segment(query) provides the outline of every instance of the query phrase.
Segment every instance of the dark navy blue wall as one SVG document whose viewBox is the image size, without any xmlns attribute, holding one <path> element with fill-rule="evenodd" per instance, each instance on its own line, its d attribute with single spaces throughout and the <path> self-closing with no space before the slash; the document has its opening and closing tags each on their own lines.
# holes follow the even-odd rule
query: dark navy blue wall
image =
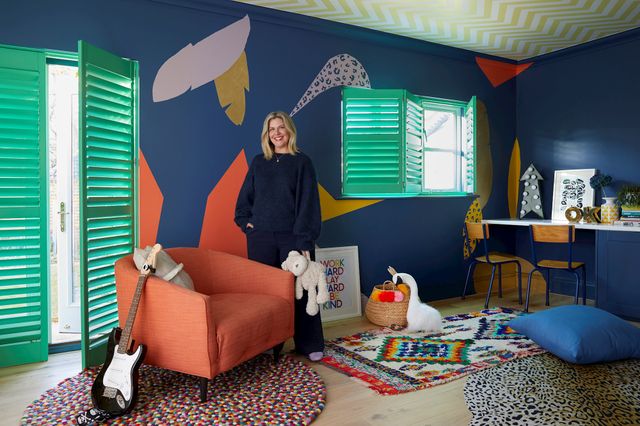
<svg viewBox="0 0 640 426">
<path fill-rule="evenodd" d="M 640 156 L 638 105 L 640 97 L 640 31 L 633 31 L 603 41 L 538 60 L 532 67 L 517 78 L 517 132 L 521 149 L 522 165 L 534 163 L 545 179 L 542 185 L 545 217 L 550 217 L 552 202 L 553 178 L 554 170 L 567 169 L 596 168 L 612 176 L 615 182 L 614 188 L 607 188 L 608 196 L 624 183 L 640 184 L 640 169 L 637 164 Z M 597 195 L 596 204 L 600 203 L 602 199 Z"/>
<path fill-rule="evenodd" d="M 484 211 L 486 217 L 506 217 L 506 192 L 507 163 L 515 136 L 515 80 L 494 88 L 482 73 L 470 52 L 238 4 L 213 0 L 205 2 L 184 1 L 180 7 L 172 1 L 57 1 L 4 1 L 0 18 L 0 43 L 43 48 L 75 51 L 78 38 L 125 57 L 137 59 L 140 65 L 140 145 L 165 197 L 157 240 L 167 246 L 198 246 L 206 197 L 243 147 L 249 159 L 259 151 L 258 139 L 264 115 L 274 109 L 291 110 L 329 57 L 346 52 L 364 64 L 374 88 L 405 88 L 416 94 L 463 100 L 475 95 L 484 103 L 488 111 L 494 167 L 493 194 Z M 423 300 L 460 295 L 464 278 L 461 228 L 472 197 L 452 198 L 420 198 L 388 200 L 325 222 L 319 243 L 321 247 L 359 245 L 362 291 L 368 295 L 373 285 L 387 279 L 387 264 L 414 275 L 420 285 Z M 247 15 L 251 20 L 251 31 L 246 48 L 250 81 L 244 124 L 234 126 L 219 107 L 213 82 L 167 102 L 152 103 L 151 87 L 159 66 L 176 52 Z M 336 198 L 340 193 L 340 90 L 336 87 L 320 95 L 295 116 L 302 149 L 314 159 L 320 183 Z M 550 74 L 542 69 L 535 71 L 534 82 Z M 538 152 L 529 148 L 528 137 L 522 143 L 528 156 Z M 578 117 L 579 97 L 570 96 L 576 110 L 571 113 Z M 543 161 L 539 165 L 553 168 L 561 164 Z M 564 99 L 553 107 L 566 112 Z M 589 144 L 605 149 L 600 140 L 590 140 Z M 532 86 L 524 77 L 525 92 Z M 532 117 L 540 116 L 539 110 L 531 111 Z M 567 127 L 574 137 L 575 128 Z"/>
<path fill-rule="evenodd" d="M 539 58 L 529 69 L 517 77 L 517 133 L 520 143 L 523 167 L 533 162 L 545 179 L 542 185 L 545 217 L 550 218 L 551 213 L 554 170 L 594 168 L 614 177 L 614 186 L 606 189 L 608 195 L 615 195 L 615 191 L 624 183 L 640 184 L 640 124 L 637 108 L 640 95 L 640 31 L 635 30 L 587 45 Z M 595 247 L 592 240 L 576 253 L 577 259 L 587 262 L 589 284 L 592 288 L 595 277 Z M 555 290 L 572 293 L 571 275 L 564 280 L 560 276 Z M 527 257 L 529 241 L 525 238 L 518 242 L 518 254 Z M 596 206 L 601 203 L 600 193 L 596 193 Z"/>
</svg>

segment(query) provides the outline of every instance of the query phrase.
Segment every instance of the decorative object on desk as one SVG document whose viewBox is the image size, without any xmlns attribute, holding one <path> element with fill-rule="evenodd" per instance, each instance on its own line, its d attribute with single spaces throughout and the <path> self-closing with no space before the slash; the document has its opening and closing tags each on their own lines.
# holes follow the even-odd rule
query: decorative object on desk
<svg viewBox="0 0 640 426">
<path fill-rule="evenodd" d="M 581 209 L 576 207 L 569 207 L 565 212 L 565 216 L 567 220 L 571 223 L 578 223 L 582 220 L 583 216 L 583 213 Z"/>
<path fill-rule="evenodd" d="M 584 207 L 582 210 L 584 223 L 600 223 L 601 221 L 600 213 L 601 207 Z"/>
<path fill-rule="evenodd" d="M 406 333 L 402 330 L 384 328 L 365 331 L 326 342 L 324 364 L 354 378 L 379 394 L 392 395 L 419 390 L 461 378 L 469 374 L 520 358 L 544 353 L 546 351 L 524 336 L 513 331 L 507 324 L 512 319 L 522 314 L 522 312 L 506 308 L 494 308 L 480 311 L 454 315 L 443 318 L 443 332 L 434 334 L 428 333 Z"/>
<path fill-rule="evenodd" d="M 618 191 L 618 202 L 621 206 L 621 213 L 619 219 L 619 221 L 626 223 L 640 223 L 640 186 L 634 185 L 625 185 Z"/>
<path fill-rule="evenodd" d="M 539 181 L 543 180 L 543 178 L 532 163 L 531 163 L 520 179 L 523 184 L 522 199 L 520 213 L 520 218 L 523 218 L 527 213 L 532 212 L 536 213 L 540 218 L 544 218 L 542 206 L 542 202 L 540 190 L 540 185 Z"/>
<path fill-rule="evenodd" d="M 594 203 L 594 190 L 589 184 L 591 177 L 595 175 L 596 169 L 575 169 L 571 170 L 555 170 L 554 177 L 551 220 L 563 221 L 566 219 L 565 212 L 569 207 L 577 207 L 581 209 L 585 207 L 593 207 Z"/>
<path fill-rule="evenodd" d="M 601 223 L 606 224 L 610 224 L 616 221 L 620 218 L 619 208 L 616 202 L 617 198 L 615 197 L 602 197 L 605 203 L 601 205 L 601 211 L 600 209 L 601 217 Z"/>
<path fill-rule="evenodd" d="M 611 176 L 602 173 L 598 173 L 590 179 L 590 186 L 594 189 L 600 189 L 602 193 L 602 197 L 605 203 L 601 205 L 600 213 L 601 215 L 601 223 L 610 224 L 619 219 L 619 209 L 615 202 L 617 198 L 613 197 L 607 197 L 605 188 L 613 183 Z"/>
</svg>

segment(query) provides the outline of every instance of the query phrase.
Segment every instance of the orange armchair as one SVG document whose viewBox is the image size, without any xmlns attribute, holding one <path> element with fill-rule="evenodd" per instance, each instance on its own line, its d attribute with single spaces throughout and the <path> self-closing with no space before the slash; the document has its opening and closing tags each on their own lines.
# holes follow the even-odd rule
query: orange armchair
<svg viewBox="0 0 640 426">
<path fill-rule="evenodd" d="M 132 338 L 148 347 L 144 363 L 200 377 L 200 396 L 202 401 L 206 401 L 208 381 L 220 373 L 230 369 L 273 347 L 275 363 L 285 341 L 294 335 L 294 276 L 290 273 L 240 257 L 210 250 L 194 248 L 175 248 L 166 250 L 176 262 L 182 263 L 194 282 L 195 292 L 150 275 L 143 292 L 132 333 Z M 115 273 L 119 320 L 121 325 L 125 324 L 139 274 L 130 255 L 115 262 Z"/>
</svg>

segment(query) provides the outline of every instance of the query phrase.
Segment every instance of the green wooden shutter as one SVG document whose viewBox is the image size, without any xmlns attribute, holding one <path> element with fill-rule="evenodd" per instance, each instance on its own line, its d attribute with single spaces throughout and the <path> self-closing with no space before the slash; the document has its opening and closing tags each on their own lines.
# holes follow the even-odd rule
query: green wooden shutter
<svg viewBox="0 0 640 426">
<path fill-rule="evenodd" d="M 0 367 L 47 360 L 48 351 L 48 237 L 46 141 L 46 119 L 45 60 L 43 52 L 0 47 Z"/>
<path fill-rule="evenodd" d="M 137 114 L 137 63 L 116 56 L 80 41 L 79 46 L 80 96 L 80 196 L 81 202 L 80 221 L 82 249 L 81 254 L 82 339 L 83 367 L 104 363 L 107 336 L 112 328 L 118 325 L 114 270 L 114 261 L 132 252 L 136 242 L 136 213 Z"/>
<path fill-rule="evenodd" d="M 475 193 L 476 189 L 476 165 L 477 161 L 476 156 L 476 98 L 474 95 L 467 105 L 464 111 L 464 127 L 463 150 L 463 191 L 470 194 Z"/>
<path fill-rule="evenodd" d="M 404 191 L 403 129 L 404 125 L 404 90 L 379 90 L 356 88 L 343 88 L 342 99 L 342 173 L 343 195 L 347 196 L 393 194 L 398 194 Z"/>
<path fill-rule="evenodd" d="M 424 124 L 424 110 L 420 97 L 415 96 L 407 93 L 406 106 L 405 148 L 405 159 L 406 163 L 405 172 L 405 193 L 418 193 L 422 192 L 423 170 Z"/>
</svg>

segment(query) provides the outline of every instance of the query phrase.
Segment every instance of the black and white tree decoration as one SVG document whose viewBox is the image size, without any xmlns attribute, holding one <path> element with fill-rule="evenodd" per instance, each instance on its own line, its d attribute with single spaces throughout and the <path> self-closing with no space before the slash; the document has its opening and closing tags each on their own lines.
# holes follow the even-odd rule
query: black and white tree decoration
<svg viewBox="0 0 640 426">
<path fill-rule="evenodd" d="M 532 163 L 527 169 L 520 180 L 523 184 L 520 218 L 523 218 L 527 213 L 532 212 L 536 213 L 540 218 L 544 218 L 543 213 L 539 181 L 543 180 L 543 178 Z"/>
</svg>

